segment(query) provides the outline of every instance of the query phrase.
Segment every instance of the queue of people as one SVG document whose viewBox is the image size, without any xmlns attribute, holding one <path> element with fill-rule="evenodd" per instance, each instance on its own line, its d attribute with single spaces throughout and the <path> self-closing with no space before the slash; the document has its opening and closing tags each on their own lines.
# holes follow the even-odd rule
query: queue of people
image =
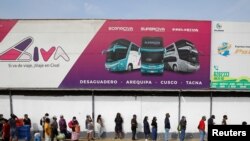
<svg viewBox="0 0 250 141">
<path fill-rule="evenodd" d="M 73 141 L 78 141 L 80 137 L 80 126 L 78 121 L 75 116 L 67 123 L 63 115 L 60 116 L 60 120 L 58 122 L 56 116 L 53 116 L 51 120 L 47 112 L 40 120 L 40 124 L 43 130 L 43 137 L 45 141 L 52 141 L 56 140 L 58 141 L 65 138 L 69 138 Z M 4 118 L 2 114 L 0 114 L 0 130 L 1 136 L 3 141 L 18 141 L 17 130 L 17 121 L 21 121 L 16 115 L 12 114 L 8 120 Z M 156 141 L 157 139 L 157 133 L 158 127 L 157 118 L 153 117 L 150 125 L 149 122 L 148 116 L 145 116 L 143 122 L 143 128 L 145 141 L 151 140 Z M 114 120 L 115 124 L 115 139 L 119 138 L 120 139 L 124 138 L 123 125 L 123 119 L 120 113 L 117 113 Z M 86 115 L 85 126 L 87 133 L 87 137 L 86 137 L 88 141 L 95 140 L 94 135 L 94 124 L 92 119 L 90 115 Z M 182 116 L 177 128 L 179 132 L 179 137 L 180 141 L 184 141 L 186 133 L 187 125 L 187 120 L 185 116 Z M 200 141 L 204 141 L 206 134 L 206 116 L 202 116 L 198 124 L 198 128 L 200 139 Z M 98 115 L 96 122 L 97 135 L 97 139 L 101 139 L 103 135 L 104 131 L 104 122 L 101 115 Z M 171 128 L 170 119 L 170 114 L 166 112 L 164 123 L 165 133 L 164 137 L 164 141 L 168 141 L 170 137 L 169 133 Z M 131 122 L 132 140 L 136 140 L 136 136 L 138 125 L 137 116 L 134 114 L 132 117 Z M 22 120 L 24 125 L 31 127 L 31 121 L 27 114 L 24 114 L 24 118 Z M 215 125 L 214 118 L 215 120 L 215 115 L 211 115 L 211 117 L 207 121 L 207 125 Z M 221 124 L 223 125 L 227 125 L 227 121 L 228 119 L 227 115 L 223 115 L 223 118 Z M 244 120 L 241 125 L 248 125 Z M 67 127 L 71 128 L 71 132 L 68 131 Z"/>
<path fill-rule="evenodd" d="M 18 128 L 21 126 L 27 126 L 29 130 L 28 132 L 30 132 L 31 122 L 31 121 L 27 114 L 25 114 L 23 120 L 22 118 L 18 118 L 15 114 L 11 114 L 9 119 L 4 118 L 2 114 L 0 114 L 0 134 L 1 136 L 3 141 L 18 141 Z"/>
</svg>

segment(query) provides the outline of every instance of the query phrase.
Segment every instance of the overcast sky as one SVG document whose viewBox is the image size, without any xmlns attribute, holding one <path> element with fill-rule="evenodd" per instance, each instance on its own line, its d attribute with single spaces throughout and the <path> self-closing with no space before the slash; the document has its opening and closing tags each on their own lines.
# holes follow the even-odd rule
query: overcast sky
<svg viewBox="0 0 250 141">
<path fill-rule="evenodd" d="M 0 9 L 0 19 L 175 19 L 198 20 L 205 20 L 228 21 L 243 21 L 250 22 L 250 0 L 1 0 Z"/>
</svg>

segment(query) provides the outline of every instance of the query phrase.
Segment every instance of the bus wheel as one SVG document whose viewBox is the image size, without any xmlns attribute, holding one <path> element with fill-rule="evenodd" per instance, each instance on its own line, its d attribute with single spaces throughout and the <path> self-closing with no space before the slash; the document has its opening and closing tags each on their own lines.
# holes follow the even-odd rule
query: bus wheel
<svg viewBox="0 0 250 141">
<path fill-rule="evenodd" d="M 129 64 L 128 67 L 128 71 L 132 71 L 133 69 L 133 68 L 132 64 Z"/>
<path fill-rule="evenodd" d="M 173 67 L 173 71 L 176 72 L 178 71 L 177 66 L 175 64 Z"/>
</svg>

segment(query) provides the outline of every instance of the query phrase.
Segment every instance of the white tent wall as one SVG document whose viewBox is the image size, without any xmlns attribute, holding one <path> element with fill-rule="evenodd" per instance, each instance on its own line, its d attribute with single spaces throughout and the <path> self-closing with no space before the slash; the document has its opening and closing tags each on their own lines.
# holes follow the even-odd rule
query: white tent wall
<svg viewBox="0 0 250 141">
<path fill-rule="evenodd" d="M 118 111 L 119 112 L 120 112 L 123 118 L 124 122 L 123 126 L 125 134 L 127 132 L 131 132 L 131 124 L 130 124 L 133 114 L 136 114 L 137 116 L 138 127 L 137 131 L 139 132 L 143 132 L 143 120 L 145 116 L 148 116 L 149 118 L 148 122 L 151 124 L 152 119 L 155 115 L 157 118 L 158 128 L 158 132 L 164 132 L 164 121 L 166 112 L 170 113 L 171 117 L 171 124 L 174 128 L 173 129 L 174 132 L 176 130 L 175 127 L 177 127 L 178 119 L 178 97 L 168 97 L 146 96 L 111 96 L 99 96 L 95 97 L 95 110 L 96 118 L 98 114 L 101 114 L 104 120 L 105 127 L 107 132 L 114 132 L 115 123 L 114 122 L 115 117 Z"/>
<path fill-rule="evenodd" d="M 151 124 L 153 116 L 156 116 L 157 118 L 158 128 L 158 132 L 165 132 L 165 127 L 164 122 L 166 113 L 168 113 L 170 114 L 170 118 L 171 128 L 170 132 L 177 132 L 178 116 L 178 97 L 165 97 L 149 96 L 147 97 L 142 97 L 142 113 L 143 117 L 147 115 L 148 117 L 149 115 L 149 123 Z"/>
<path fill-rule="evenodd" d="M 121 115 L 123 119 L 123 128 L 125 133 L 127 132 L 131 132 L 130 125 L 130 124 L 133 114 L 136 114 L 137 116 L 138 121 L 140 121 L 141 117 L 141 99 L 136 99 L 135 97 L 127 96 L 107 96 L 109 97 L 103 96 L 99 96 L 95 97 L 95 110 L 96 116 L 97 118 L 98 114 L 101 114 L 105 124 L 106 132 L 114 132 L 115 127 L 115 123 L 114 120 L 118 112 L 122 114 Z"/>
<path fill-rule="evenodd" d="M 59 122 L 60 116 L 60 115 L 64 115 L 65 118 L 67 123 L 71 120 L 73 116 L 77 116 L 76 117 L 81 127 L 81 130 L 84 130 L 85 124 L 86 114 L 91 114 L 92 112 L 92 100 L 91 96 L 55 96 L 57 97 L 51 96 L 12 96 L 13 100 L 13 113 L 15 114 L 19 117 L 23 117 L 24 114 L 28 114 L 32 122 L 32 126 L 34 130 L 37 130 L 37 127 L 40 131 L 42 128 L 40 125 L 40 120 L 45 113 L 49 113 L 49 117 L 57 116 Z"/>
<path fill-rule="evenodd" d="M 210 97 L 181 97 L 181 116 L 185 116 L 187 120 L 187 127 L 186 131 L 189 132 L 199 132 L 197 128 L 200 121 L 203 115 L 207 117 L 207 119 L 209 118 L 210 114 Z"/>
<path fill-rule="evenodd" d="M 213 100 L 213 113 L 215 116 L 215 123 L 217 124 L 221 124 L 222 122 L 223 115 L 227 115 L 228 117 L 227 123 L 230 124 L 238 124 L 236 125 L 242 124 L 242 121 L 247 121 L 248 125 L 250 122 L 250 98 L 248 97 L 214 97 Z"/>
<path fill-rule="evenodd" d="M 5 95 L 0 95 L 0 114 L 3 114 L 4 117 L 9 117 L 11 112 L 10 111 L 10 97 Z"/>
<path fill-rule="evenodd" d="M 138 132 L 143 132 L 143 119 L 146 114 L 149 118 L 149 124 L 154 116 L 157 116 L 158 128 L 158 133 L 164 133 L 164 119 L 167 112 L 171 115 L 170 119 L 171 123 L 171 132 L 177 132 L 179 101 L 179 96 L 95 96 L 94 100 L 95 117 L 94 121 L 96 121 L 96 117 L 101 114 L 104 120 L 106 132 L 114 132 L 115 125 L 114 120 L 117 112 L 120 112 L 124 120 L 124 124 L 123 124 L 125 133 L 131 133 L 130 122 L 133 115 L 136 114 L 139 125 L 138 128 Z M 32 121 L 32 130 L 41 130 L 41 126 L 39 124 L 40 119 L 45 113 L 49 113 L 51 118 L 54 115 L 58 117 L 63 114 L 68 123 L 72 118 L 74 116 L 76 116 L 81 126 L 81 131 L 86 131 L 85 124 L 86 115 L 92 115 L 92 96 L 34 96 L 12 95 L 13 113 L 22 118 L 24 114 L 28 114 Z M 221 124 L 222 117 L 224 114 L 228 115 L 228 124 L 240 124 L 244 121 L 250 122 L 250 97 L 212 97 L 212 114 L 216 115 L 215 124 Z M 187 133 L 198 133 L 197 126 L 202 116 L 205 115 L 208 119 L 210 115 L 210 97 L 190 97 L 185 96 L 181 98 L 181 112 L 180 116 L 185 115 L 187 118 Z M 0 113 L 4 115 L 5 118 L 9 118 L 10 112 L 10 97 L 7 95 L 0 95 Z"/>
</svg>

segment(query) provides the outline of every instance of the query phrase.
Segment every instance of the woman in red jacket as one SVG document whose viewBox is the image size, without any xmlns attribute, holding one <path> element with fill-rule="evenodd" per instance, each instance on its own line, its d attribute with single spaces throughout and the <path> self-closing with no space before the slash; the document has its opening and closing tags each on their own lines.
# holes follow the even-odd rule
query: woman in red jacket
<svg viewBox="0 0 250 141">
<path fill-rule="evenodd" d="M 205 126 L 206 116 L 203 116 L 199 123 L 198 127 L 200 134 L 200 141 L 204 141 L 205 135 Z"/>
<path fill-rule="evenodd" d="M 9 141 L 10 137 L 10 126 L 7 119 L 4 119 L 3 122 L 2 136 L 3 141 Z"/>
</svg>

